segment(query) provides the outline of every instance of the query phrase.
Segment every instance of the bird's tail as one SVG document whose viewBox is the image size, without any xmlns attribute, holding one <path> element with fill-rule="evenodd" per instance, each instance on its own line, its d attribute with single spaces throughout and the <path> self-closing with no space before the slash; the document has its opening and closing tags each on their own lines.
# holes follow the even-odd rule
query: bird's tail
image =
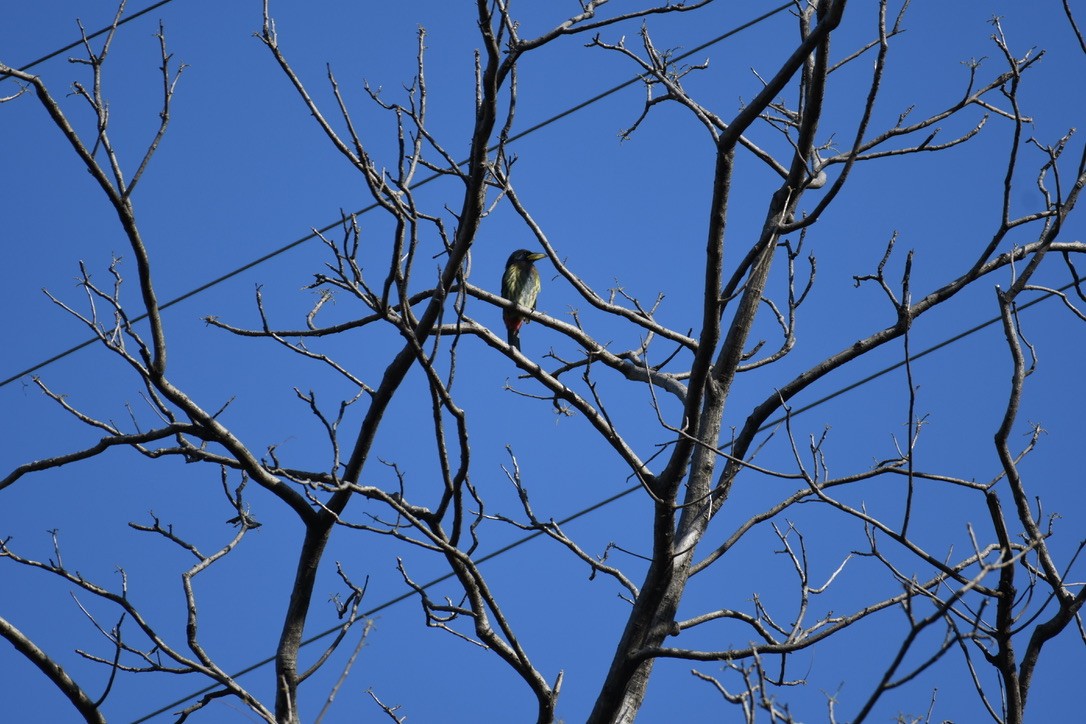
<svg viewBox="0 0 1086 724">
<path fill-rule="evenodd" d="M 503 321 L 507 329 L 507 340 L 509 344 L 519 351 L 520 350 L 519 329 L 525 321 L 514 313 L 507 310 L 503 314 Z"/>
</svg>

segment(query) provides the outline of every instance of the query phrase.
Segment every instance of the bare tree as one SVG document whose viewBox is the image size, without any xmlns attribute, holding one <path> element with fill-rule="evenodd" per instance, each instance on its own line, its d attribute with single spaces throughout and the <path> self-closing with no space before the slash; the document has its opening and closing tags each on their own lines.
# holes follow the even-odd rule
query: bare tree
<svg viewBox="0 0 1086 724">
<path fill-rule="evenodd" d="M 480 567 L 480 553 L 497 530 L 538 533 L 624 593 L 629 613 L 587 721 L 633 722 L 661 659 L 697 662 L 693 673 L 747 720 L 793 721 L 788 693 L 805 679 L 791 661 L 872 620 L 903 616 L 877 645 L 889 662 L 849 721 L 863 721 L 886 695 L 933 667 L 953 667 L 994 721 L 1021 722 L 1045 644 L 1062 635 L 1085 637 L 1080 616 L 1086 589 L 1072 574 L 1081 544 L 1069 556 L 1049 545 L 1059 525 L 1046 515 L 1021 463 L 1039 441 L 1039 426 L 1018 446 L 1021 402 L 1038 359 L 1018 312 L 1026 299 L 1055 294 L 1077 322 L 1086 320 L 1074 259 L 1086 246 L 1064 233 L 1086 179 L 1086 151 L 1070 162 L 1071 132 L 1049 141 L 1031 137 L 1021 91 L 1043 53 L 1016 51 L 995 19 L 991 60 L 965 67 L 962 92 L 920 118 L 908 111 L 881 127 L 877 110 L 894 44 L 904 31 L 907 5 L 882 0 L 865 43 L 833 43 L 854 8 L 843 0 L 798 0 L 789 9 L 798 27 L 776 67 L 758 69 L 762 89 L 733 112 L 689 89 L 709 70 L 655 44 L 651 29 L 668 15 L 704 12 L 712 0 L 611 9 L 606 0 L 593 0 L 537 35 L 526 35 L 509 2 L 478 0 L 473 123 L 466 159 L 429 123 L 424 31 L 419 30 L 416 76 L 397 101 L 368 86 L 369 101 L 396 121 L 398 154 L 382 160 L 352 110 L 358 102 L 327 72 L 332 104 L 321 104 L 282 46 L 266 1 L 259 38 L 326 139 L 354 169 L 391 230 L 386 239 L 365 238 L 357 217 L 345 213 L 337 230 L 319 233 L 329 261 L 311 282 L 319 298 L 302 322 L 273 320 L 258 289 L 256 328 L 209 316 L 214 331 L 275 343 L 338 378 L 354 392 L 330 405 L 299 381 L 295 395 L 327 438 L 329 454 L 320 467 L 290 460 L 233 430 L 227 415 L 196 400 L 167 363 L 169 337 L 155 284 L 157 269 L 142 235 L 133 195 L 166 132 L 181 67 L 173 61 L 160 26 L 162 121 L 137 165 L 125 169 L 111 134 L 104 68 L 124 5 L 103 42 L 83 42 L 91 81 L 74 84 L 74 96 L 94 113 L 94 130 L 80 133 L 53 91 L 34 74 L 0 66 L 36 98 L 113 207 L 134 259 L 138 300 L 130 299 L 118 259 L 105 286 L 81 263 L 82 305 L 51 297 L 135 374 L 155 419 L 120 423 L 70 404 L 64 394 L 35 379 L 43 394 L 102 436 L 96 444 L 21 465 L 0 480 L 0 491 L 35 473 L 127 448 L 151 459 L 176 458 L 215 467 L 234 515 L 234 533 L 210 551 L 155 517 L 132 528 L 175 544 L 193 563 L 182 575 L 187 616 L 183 641 L 165 635 L 121 588 L 98 585 L 64 563 L 58 543 L 52 560 L 36 561 L 0 538 L 0 557 L 47 572 L 117 608 L 117 624 L 94 623 L 112 646 L 112 655 L 82 654 L 116 674 L 196 673 L 215 687 L 179 715 L 181 721 L 220 697 L 233 697 L 265 721 L 299 722 L 303 683 L 326 662 L 358 620 L 366 587 L 336 565 L 347 598 L 336 603 L 339 631 L 310 667 L 299 660 L 317 579 L 333 536 L 383 537 L 443 561 L 454 586 L 439 598 L 400 561 L 398 570 L 432 625 L 496 654 L 528 688 L 538 722 L 554 721 L 564 675 L 541 668 L 501 596 Z M 646 102 L 621 135 L 634 143 L 663 107 L 676 107 L 696 121 L 713 155 L 710 202 L 685 261 L 702 307 L 679 316 L 624 290 L 595 289 L 539 215 L 510 145 L 518 128 L 518 66 L 545 48 L 575 42 L 622 60 L 640 74 Z M 993 168 L 1004 180 L 997 218 L 977 219 L 968 264 L 916 273 L 919 263 L 887 228 L 885 250 L 875 269 L 855 272 L 855 285 L 873 285 L 884 295 L 893 323 L 855 331 L 855 342 L 811 362 L 788 365 L 806 337 L 801 310 L 815 284 L 815 256 L 803 257 L 825 216 L 847 212 L 846 189 L 860 166 L 934 157 L 968 143 L 998 123 L 1012 141 Z M 469 390 L 456 386 L 459 359 L 471 347 L 518 367 L 518 385 L 540 405 L 535 425 L 555 414 L 576 415 L 593 434 L 600 455 L 617 455 L 652 515 L 644 566 L 614 562 L 620 543 L 597 553 L 530 502 L 526 474 L 512 449 L 504 472 L 521 502 L 518 510 L 494 510 L 479 487 Z M 926 416 L 918 407 L 909 346 L 915 322 L 940 313 L 964 290 L 998 278 L 997 304 L 1013 375 L 1003 390 L 1004 413 L 993 425 L 997 472 L 980 463 L 971 477 L 920 467 L 915 452 Z M 275 701 L 263 701 L 216 660 L 202 640 L 194 578 L 232 553 L 258 523 L 249 504 L 258 497 L 289 509 L 305 529 L 275 657 Z M 902 399 L 881 402 L 903 409 L 908 431 L 891 458 L 831 476 L 826 433 L 805 435 L 795 426 L 793 400 L 832 374 L 898 342 L 909 384 Z M 483 319 L 516 305 L 470 275 L 481 227 L 496 209 L 513 213 L 563 285 L 591 312 L 563 318 L 544 310 L 517 309 L 552 349 L 540 359 L 511 345 Z M 689 584 L 730 563 L 753 532 L 772 531 L 794 579 L 795 604 L 777 606 L 733 588 L 713 607 L 679 614 Z M 422 487 L 404 485 L 398 461 L 390 461 L 397 485 L 375 484 L 379 434 L 398 424 L 389 411 L 410 373 L 424 378 L 430 408 L 417 410 L 413 432 L 438 459 L 439 478 Z M 913 521 L 920 488 L 929 484 L 964 495 L 973 507 L 960 513 L 971 544 L 963 551 L 921 535 Z M 780 180 L 764 199 L 759 233 L 729 235 L 738 158 L 753 159 Z M 101 705 L 13 625 L 0 618 L 0 633 L 45 673 L 89 721 L 102 719 Z M 812 506 L 864 542 L 842 558 L 812 561 L 807 540 L 818 532 L 793 522 Z M 325 342 L 345 334 L 394 349 L 380 372 L 362 372 Z M 869 70 L 854 117 L 828 112 L 832 79 L 865 63 Z M 726 515 L 742 479 L 773 483 L 774 498 L 737 523 Z M 819 602 L 857 559 L 882 581 L 826 607 Z M 736 378 L 757 369 L 769 375 L 762 400 L 736 411 Z M 900 480 L 906 492 L 897 506 L 870 510 L 864 499 Z M 418 193 L 421 179 L 429 174 L 449 182 L 438 204 Z M 650 400 L 647 417 L 613 412 L 633 393 Z M 1038 206 L 1021 212 L 1011 199 L 1030 183 L 1040 192 Z M 1073 285 L 1058 289 L 1038 279 L 1062 261 Z M 346 321 L 321 322 L 333 298 L 349 310 Z M 371 691 L 375 705 L 396 721 L 411 703 L 385 704 Z M 122 624 L 137 629 L 142 644 L 122 635 Z M 1067 27 L 1079 32 L 1065 2 Z M 759 339 L 775 326 L 778 341 Z"/>
</svg>

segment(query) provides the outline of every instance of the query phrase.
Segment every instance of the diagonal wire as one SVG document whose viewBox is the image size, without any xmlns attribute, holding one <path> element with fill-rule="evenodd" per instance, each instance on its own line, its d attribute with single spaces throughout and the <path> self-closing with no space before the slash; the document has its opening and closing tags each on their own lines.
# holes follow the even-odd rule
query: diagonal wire
<svg viewBox="0 0 1086 724">
<path fill-rule="evenodd" d="M 973 334 L 1002 321 L 1002 317 L 996 316 L 948 338 L 902 360 L 807 404 L 792 410 L 785 415 L 765 423 L 758 432 L 785 421 L 786 417 L 792 417 L 809 410 L 868 383 L 908 364 L 959 341 Z M 1074 287 L 1085 281 L 1086 277 L 1077 278 L 1054 291 L 1048 291 L 1025 303 L 1015 305 L 1018 311 L 1022 311 Z"/>
<path fill-rule="evenodd" d="M 341 219 L 337 220 L 313 232 L 275 249 L 258 258 L 221 275 L 160 305 L 160 310 L 164 310 L 201 293 L 244 272 L 303 244 L 340 225 Z M 506 144 L 520 139 L 643 80 L 645 76 L 641 74 L 613 87 L 509 137 Z M 675 57 L 676 61 L 682 60 L 730 37 L 792 6 L 794 2 L 787 2 L 771 10 Z M 90 338 L 54 355 L 0 381 L 0 389 L 26 375 L 31 374 L 94 343 L 98 338 Z M 412 188 L 419 188 L 442 176 L 440 172 L 418 181 Z M 31 65 L 41 62 L 79 44 L 75 43 L 35 61 Z M 377 202 L 356 211 L 354 215 L 362 215 L 377 208 Z M 131 322 L 138 322 L 148 318 L 146 313 L 133 318 Z M 136 15 L 142 14 L 171 0 L 164 1 Z M 109 28 L 90 36 L 95 37 Z M 458 165 L 465 165 L 465 160 Z"/>
<path fill-rule="evenodd" d="M 640 489 L 638 485 L 622 491 L 558 521 L 557 525 L 563 525 L 608 505 Z M 164 706 L 133 721 L 132 724 L 140 724 L 196 697 L 216 689 L 217 685 L 210 685 L 185 697 Z M 476 560 L 477 566 L 512 550 L 544 534 L 541 530 L 527 535 Z M 361 618 L 368 618 L 381 611 L 416 595 L 413 590 L 395 597 L 361 614 Z M 231 675 L 235 679 L 273 662 L 276 657 L 272 655 L 245 668 Z M 342 629 L 341 624 L 303 640 L 299 648 L 316 642 Z M 454 577 L 455 573 L 450 572 L 421 585 L 421 589 L 425 590 Z"/>
<path fill-rule="evenodd" d="M 19 71 L 26 71 L 67 51 L 83 45 L 84 40 L 80 39 L 28 63 L 18 68 Z M 115 27 L 126 24 L 153 10 L 170 3 L 174 0 L 160 0 L 160 1 L 120 20 Z M 110 31 L 114 27 L 112 24 L 86 36 L 86 40 L 91 40 Z M 0 74 L 0 80 L 9 77 L 8 74 Z"/>
</svg>

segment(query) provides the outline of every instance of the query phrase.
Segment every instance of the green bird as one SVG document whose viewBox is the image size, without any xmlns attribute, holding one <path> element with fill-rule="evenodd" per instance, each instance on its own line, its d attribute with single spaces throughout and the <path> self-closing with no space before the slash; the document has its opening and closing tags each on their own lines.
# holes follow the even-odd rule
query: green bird
<svg viewBox="0 0 1086 724">
<path fill-rule="evenodd" d="M 501 293 L 503 297 L 526 309 L 534 310 L 541 286 L 540 275 L 534 264 L 535 261 L 545 258 L 545 254 L 532 252 L 524 249 L 519 249 L 510 255 L 502 278 Z M 529 321 L 523 314 L 513 309 L 504 309 L 503 318 L 507 331 L 508 344 L 520 350 L 519 331 L 522 325 Z"/>
</svg>

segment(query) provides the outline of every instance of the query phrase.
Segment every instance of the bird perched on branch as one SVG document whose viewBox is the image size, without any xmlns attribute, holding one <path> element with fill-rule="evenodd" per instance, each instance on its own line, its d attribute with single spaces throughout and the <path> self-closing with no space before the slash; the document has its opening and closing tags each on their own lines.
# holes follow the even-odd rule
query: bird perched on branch
<svg viewBox="0 0 1086 724">
<path fill-rule="evenodd" d="M 501 293 L 503 297 L 526 309 L 534 310 L 541 286 L 540 275 L 534 264 L 535 261 L 545 258 L 546 254 L 530 252 L 524 249 L 519 249 L 510 255 L 502 278 Z M 519 331 L 522 325 L 529 321 L 523 314 L 514 309 L 504 309 L 503 318 L 507 331 L 508 344 L 520 350 Z"/>
</svg>

